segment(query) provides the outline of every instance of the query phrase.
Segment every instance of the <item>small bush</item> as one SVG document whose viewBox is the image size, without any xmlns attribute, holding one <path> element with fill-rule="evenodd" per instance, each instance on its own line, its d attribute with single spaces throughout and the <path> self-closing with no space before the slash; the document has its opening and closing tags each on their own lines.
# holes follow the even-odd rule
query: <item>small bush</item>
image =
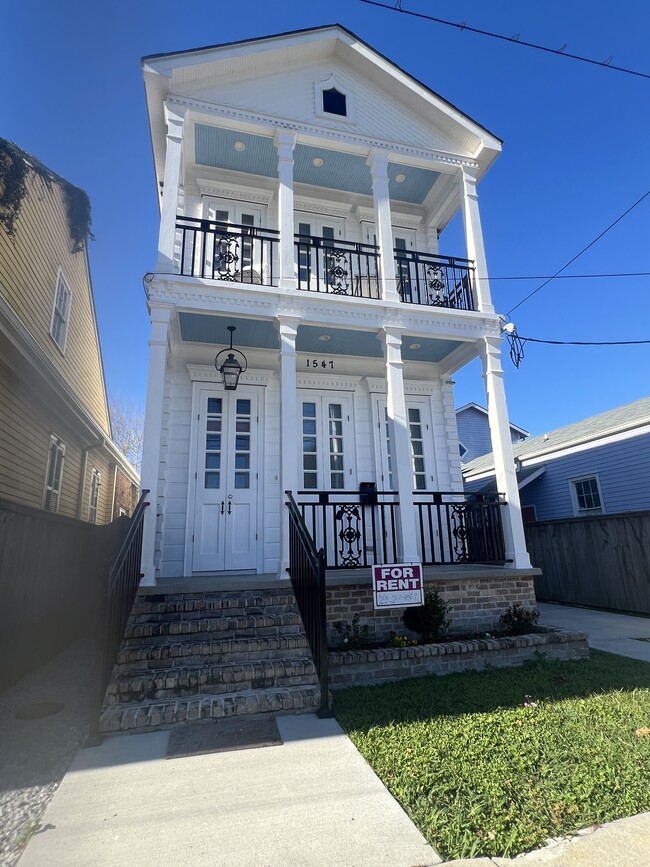
<svg viewBox="0 0 650 867">
<path fill-rule="evenodd" d="M 417 645 L 417 639 L 410 638 L 405 634 L 399 634 L 391 630 L 385 644 L 387 647 L 398 648 L 413 646 Z"/>
<path fill-rule="evenodd" d="M 424 643 L 430 643 L 444 640 L 451 622 L 447 617 L 449 605 L 435 589 L 427 589 L 425 593 L 424 606 L 412 607 L 406 609 L 403 616 L 403 621 L 406 628 L 420 635 Z"/>
<path fill-rule="evenodd" d="M 519 635 L 524 634 L 534 628 L 538 621 L 541 613 L 536 609 L 525 609 L 522 605 L 514 604 L 507 608 L 505 612 L 499 618 L 500 621 L 512 635 Z"/>
<path fill-rule="evenodd" d="M 369 626 L 366 624 L 360 626 L 360 616 L 358 612 L 354 616 L 351 623 L 345 623 L 338 621 L 333 624 L 339 636 L 339 645 L 341 649 L 352 650 L 364 649 L 369 644 Z"/>
</svg>

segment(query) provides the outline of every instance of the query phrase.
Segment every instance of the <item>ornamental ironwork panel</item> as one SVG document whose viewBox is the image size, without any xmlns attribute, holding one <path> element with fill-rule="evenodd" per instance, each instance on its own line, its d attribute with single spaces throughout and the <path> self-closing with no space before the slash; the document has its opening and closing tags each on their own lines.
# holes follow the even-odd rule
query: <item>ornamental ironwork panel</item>
<svg viewBox="0 0 650 867">
<path fill-rule="evenodd" d="M 239 243 L 238 236 L 231 234 L 215 236 L 214 269 L 221 279 L 235 280 L 239 278 L 238 261 L 239 263 Z"/>
<path fill-rule="evenodd" d="M 360 529 L 361 521 L 361 510 L 359 506 L 351 504 L 352 505 L 341 505 L 338 509 L 335 516 L 335 528 L 337 537 L 339 541 L 338 552 L 341 566 L 352 568 L 360 566 L 363 556 L 362 534 Z"/>
<path fill-rule="evenodd" d="M 428 265 L 425 271 L 429 303 L 433 306 L 447 307 L 451 306 L 449 297 L 447 276 L 440 266 Z"/>
<path fill-rule="evenodd" d="M 349 271 L 347 267 L 348 264 L 346 251 L 336 249 L 327 252 L 326 259 L 326 280 L 329 291 L 333 294 L 346 295 L 350 294 L 350 286 Z"/>
</svg>

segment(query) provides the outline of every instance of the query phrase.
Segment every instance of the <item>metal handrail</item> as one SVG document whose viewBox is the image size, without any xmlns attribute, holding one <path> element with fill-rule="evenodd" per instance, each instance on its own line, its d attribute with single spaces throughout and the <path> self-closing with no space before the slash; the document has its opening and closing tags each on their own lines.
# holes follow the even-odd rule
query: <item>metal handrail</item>
<svg viewBox="0 0 650 867">
<path fill-rule="evenodd" d="M 289 555 L 289 573 L 294 593 L 314 660 L 320 685 L 320 705 L 317 715 L 322 718 L 331 717 L 332 713 L 330 707 L 327 638 L 326 593 L 326 575 L 325 554 L 323 549 L 317 550 L 291 492 L 285 491 L 289 513 L 290 548 Z"/>
</svg>

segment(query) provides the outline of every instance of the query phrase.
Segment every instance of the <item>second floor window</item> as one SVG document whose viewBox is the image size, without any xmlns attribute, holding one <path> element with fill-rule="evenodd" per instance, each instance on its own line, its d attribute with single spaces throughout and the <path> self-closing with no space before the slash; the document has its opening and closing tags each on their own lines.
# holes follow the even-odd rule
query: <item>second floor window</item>
<svg viewBox="0 0 650 867">
<path fill-rule="evenodd" d="M 59 271 L 57 281 L 51 327 L 51 335 L 62 353 L 65 351 L 65 347 L 70 314 L 71 298 L 71 291 L 60 269 Z"/>
</svg>

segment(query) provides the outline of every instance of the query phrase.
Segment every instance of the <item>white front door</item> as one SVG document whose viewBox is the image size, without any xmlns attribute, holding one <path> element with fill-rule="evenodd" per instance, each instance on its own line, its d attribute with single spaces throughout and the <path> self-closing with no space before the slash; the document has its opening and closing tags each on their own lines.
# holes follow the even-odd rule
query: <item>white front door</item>
<svg viewBox="0 0 650 867">
<path fill-rule="evenodd" d="M 238 388 L 236 392 L 220 391 L 207 387 L 199 389 L 199 408 L 197 430 L 197 453 L 192 570 L 196 572 L 255 569 L 257 564 L 257 515 L 258 493 L 257 469 L 258 447 L 258 394 L 252 389 Z"/>
<path fill-rule="evenodd" d="M 327 258 L 325 252 L 328 247 L 335 248 L 337 241 L 345 240 L 345 222 L 342 218 L 330 217 L 317 217 L 307 213 L 295 215 L 295 232 L 300 237 L 298 241 L 298 273 L 299 287 L 306 288 L 314 284 L 312 288 L 316 288 L 316 284 L 321 280 L 327 285 L 329 281 Z M 313 246 L 309 239 L 316 238 L 322 239 L 320 248 Z"/>
<path fill-rule="evenodd" d="M 321 394 L 300 389 L 299 394 L 299 411 L 301 415 L 302 447 L 300 471 L 300 485 L 303 490 L 338 491 L 355 489 L 356 483 L 354 443 L 352 429 L 352 408 L 350 396 L 334 392 Z"/>
<path fill-rule="evenodd" d="M 414 398 L 406 395 L 407 418 L 410 442 L 414 492 L 437 489 L 430 402 L 424 398 Z M 378 398 L 375 404 L 377 438 L 378 476 L 381 480 L 381 488 L 385 490 L 394 490 L 395 479 L 394 472 L 394 453 L 392 425 L 388 418 L 385 398 Z"/>
</svg>

